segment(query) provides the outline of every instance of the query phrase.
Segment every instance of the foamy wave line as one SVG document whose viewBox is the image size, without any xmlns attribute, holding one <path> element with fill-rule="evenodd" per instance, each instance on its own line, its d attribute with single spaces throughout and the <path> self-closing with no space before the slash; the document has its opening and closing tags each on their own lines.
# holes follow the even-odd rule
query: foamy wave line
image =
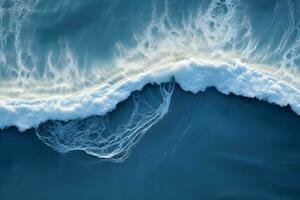
<svg viewBox="0 0 300 200">
<path fill-rule="evenodd" d="M 21 132 L 32 127 L 36 127 L 41 123 L 50 119 L 55 120 L 66 120 L 84 118 L 93 115 L 104 115 L 114 109 L 118 103 L 125 100 L 134 91 L 141 90 L 147 83 L 160 84 L 168 81 L 173 77 L 183 90 L 195 93 L 202 91 L 209 87 L 214 87 L 222 93 L 227 94 L 231 93 L 246 97 L 255 98 L 282 106 L 290 105 L 294 112 L 300 115 L 300 93 L 299 89 L 269 73 L 260 70 L 239 62 L 227 63 L 222 62 L 216 63 L 199 60 L 190 59 L 166 66 L 162 67 L 157 67 L 151 71 L 146 71 L 141 74 L 137 74 L 108 86 L 110 91 L 104 93 L 103 91 L 97 90 L 77 96 L 67 97 L 54 97 L 50 99 L 26 99 L 0 99 L 0 127 L 3 128 L 11 126 L 16 126 Z"/>
</svg>

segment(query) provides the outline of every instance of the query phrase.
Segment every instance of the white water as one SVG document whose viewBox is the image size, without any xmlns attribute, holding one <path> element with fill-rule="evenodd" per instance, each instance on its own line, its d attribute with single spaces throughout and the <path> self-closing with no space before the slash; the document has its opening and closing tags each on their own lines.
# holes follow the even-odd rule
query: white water
<svg viewBox="0 0 300 200">
<path fill-rule="evenodd" d="M 293 110 L 300 115 L 300 91 L 295 87 L 270 75 L 251 68 L 244 64 L 240 63 L 234 63 L 230 65 L 222 63 L 206 63 L 202 61 L 188 60 L 190 61 L 182 61 L 174 65 L 168 66 L 142 74 L 121 81 L 113 87 L 104 87 L 97 91 L 73 97 L 60 98 L 56 97 L 48 99 L 36 100 L 1 100 L 1 127 L 16 125 L 21 131 L 31 127 L 35 127 L 45 120 L 52 119 L 64 120 L 81 118 L 93 115 L 103 115 L 115 108 L 118 103 L 124 100 L 130 95 L 132 91 L 141 90 L 145 84 L 154 83 L 158 84 L 169 81 L 173 75 L 177 83 L 186 91 L 196 92 L 203 91 L 208 87 L 215 87 L 221 92 L 225 94 L 231 93 L 247 97 L 256 98 L 283 106 L 290 105 Z"/>
</svg>

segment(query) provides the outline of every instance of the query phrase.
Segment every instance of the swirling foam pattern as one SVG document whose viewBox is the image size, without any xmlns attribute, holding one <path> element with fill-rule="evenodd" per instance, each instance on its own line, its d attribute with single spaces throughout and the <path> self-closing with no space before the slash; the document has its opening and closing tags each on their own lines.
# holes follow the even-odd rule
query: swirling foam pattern
<svg viewBox="0 0 300 200">
<path fill-rule="evenodd" d="M 174 83 L 173 81 L 168 84 L 164 84 L 160 86 L 160 95 L 155 95 L 157 101 L 150 101 L 151 98 L 146 99 L 138 94 L 133 94 L 132 98 L 133 102 L 133 107 L 130 116 L 125 116 L 126 120 L 123 122 L 112 123 L 109 128 L 109 115 L 101 116 L 94 116 L 83 119 L 71 120 L 67 122 L 57 121 L 49 121 L 42 124 L 35 130 L 39 138 L 45 143 L 56 150 L 63 153 L 75 150 L 82 150 L 89 154 L 109 161 L 120 162 L 124 160 L 128 157 L 130 150 L 149 129 L 155 124 L 168 112 L 174 87 Z"/>
</svg>

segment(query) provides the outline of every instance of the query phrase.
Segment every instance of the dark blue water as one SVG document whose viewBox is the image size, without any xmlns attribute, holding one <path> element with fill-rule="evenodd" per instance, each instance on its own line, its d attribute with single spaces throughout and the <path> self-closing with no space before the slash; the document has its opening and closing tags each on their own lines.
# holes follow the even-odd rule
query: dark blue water
<svg viewBox="0 0 300 200">
<path fill-rule="evenodd" d="M 130 158 L 121 163 L 115 163 L 105 162 L 81 152 L 75 152 L 63 154 L 53 151 L 36 138 L 34 129 L 20 134 L 14 127 L 1 131 L 0 138 L 0 200 L 29 199 L 52 199 L 163 199 L 218 199 L 222 200 L 283 199 L 296 200 L 300 198 L 300 137 L 299 132 L 300 128 L 299 117 L 287 107 L 283 108 L 255 100 L 233 96 L 222 95 L 214 89 L 210 89 L 206 92 L 195 95 L 184 92 L 176 86 L 169 112 L 164 118 L 151 128 L 131 152 Z M 121 111 L 132 105 L 130 99 L 118 105 L 118 109 L 111 114 L 115 120 L 123 115 Z M 149 86 L 143 90 L 142 95 L 146 95 L 149 90 L 154 90 L 156 86 Z"/>
</svg>

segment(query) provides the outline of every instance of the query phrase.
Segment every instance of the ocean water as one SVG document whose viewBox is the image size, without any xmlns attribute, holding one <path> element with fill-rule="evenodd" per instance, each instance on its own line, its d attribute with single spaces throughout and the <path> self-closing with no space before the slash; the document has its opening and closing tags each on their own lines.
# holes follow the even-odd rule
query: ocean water
<svg viewBox="0 0 300 200">
<path fill-rule="evenodd" d="M 299 199 L 299 160 L 298 135 L 300 123 L 300 1 L 295 0 L 67 0 L 0 0 L 0 179 L 0 199 L 18 199 L 22 197 L 33 199 L 83 198 L 134 199 L 172 198 L 185 199 Z M 57 194 L 51 194 L 55 186 L 61 186 Z M 43 172 L 49 181 L 43 179 Z"/>
<path fill-rule="evenodd" d="M 242 200 L 259 199 L 263 200 L 286 199 L 298 200 L 300 195 L 299 181 L 300 173 L 300 153 L 299 117 L 287 107 L 283 108 L 256 100 L 229 95 L 223 95 L 214 89 L 209 89 L 204 93 L 193 94 L 184 92 L 176 85 L 168 114 L 150 129 L 131 152 L 130 156 L 123 163 L 104 162 L 96 157 L 87 155 L 81 151 L 74 151 L 64 154 L 55 152 L 42 143 L 35 135 L 35 129 L 30 129 L 23 133 L 19 133 L 16 128 L 9 128 L 0 133 L 0 199 L 75 199 L 184 199 Z M 119 105 L 110 116 L 116 120 L 125 114 L 121 110 L 130 109 L 133 100 L 132 97 Z M 140 93 L 142 97 L 155 88 L 148 86 Z"/>
</svg>

